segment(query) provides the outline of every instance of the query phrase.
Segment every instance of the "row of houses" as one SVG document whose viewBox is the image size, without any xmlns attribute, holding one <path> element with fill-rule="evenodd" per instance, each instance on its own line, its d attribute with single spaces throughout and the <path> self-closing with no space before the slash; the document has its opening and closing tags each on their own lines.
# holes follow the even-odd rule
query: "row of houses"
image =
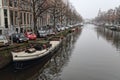
<svg viewBox="0 0 120 80">
<path fill-rule="evenodd" d="M 111 25 L 115 25 L 119 26 L 120 24 L 120 4 L 119 6 L 112 9 L 110 9 L 106 11 L 102 11 L 101 8 L 98 12 L 98 14 L 95 19 L 95 20 L 97 23 Z"/>
<path fill-rule="evenodd" d="M 15 32 L 23 32 L 27 30 L 31 30 L 35 28 L 33 26 L 34 22 L 33 20 L 34 16 L 33 13 L 33 9 L 31 5 L 31 2 L 36 0 L 0 0 L 0 34 L 9 34 Z M 36 26 L 41 26 L 49 24 L 53 24 L 53 19 L 52 19 L 53 17 L 49 11 L 45 11 L 44 14 L 43 14 L 37 18 Z M 25 2 L 25 1 L 27 1 L 26 5 Z M 50 2 L 50 0 L 47 1 Z M 45 0 L 40 0 L 43 1 Z M 23 3 L 21 2 L 24 1 Z M 65 0 L 64 1 L 65 3 Z"/>
<path fill-rule="evenodd" d="M 30 7 L 31 6 L 27 5 L 24 6 L 24 10 L 20 10 L 20 6 L 19 8 L 20 2 L 22 0 L 0 0 L 0 34 L 3 34 L 9 32 L 7 31 L 12 31 L 23 32 L 23 31 L 27 29 L 25 28 L 32 28 L 33 26 L 33 18 L 32 20 L 33 16 L 31 10 L 30 12 Z M 40 22 L 39 25 L 41 24 L 41 25 L 45 24 L 49 24 L 48 18 L 49 18 L 47 14 L 47 13 L 43 15 L 42 19 L 47 19 L 43 21 L 45 22 L 40 21 L 42 20 L 40 18 L 39 21 Z"/>
</svg>

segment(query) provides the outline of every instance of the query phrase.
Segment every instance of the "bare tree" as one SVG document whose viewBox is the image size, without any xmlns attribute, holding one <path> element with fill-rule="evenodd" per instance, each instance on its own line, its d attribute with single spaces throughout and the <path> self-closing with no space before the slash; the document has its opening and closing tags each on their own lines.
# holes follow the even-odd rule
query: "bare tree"
<svg viewBox="0 0 120 80">
<path fill-rule="evenodd" d="M 43 13 L 48 10 L 51 6 L 51 0 L 20 0 L 20 6 L 21 10 L 24 10 L 24 5 L 30 5 L 30 12 L 32 12 L 33 18 L 33 23 L 34 31 L 37 35 L 38 33 L 37 28 L 37 24 L 36 26 L 38 18 L 41 16 L 42 16 Z"/>
<path fill-rule="evenodd" d="M 42 16 L 45 12 L 49 12 L 52 17 L 53 21 L 54 29 L 56 29 L 55 27 L 57 23 L 59 23 L 63 24 L 63 21 L 67 22 L 65 23 L 68 24 L 68 22 L 73 22 L 73 21 L 75 22 L 79 20 L 82 20 L 81 16 L 74 10 L 71 10 L 71 8 L 69 4 L 70 4 L 68 1 L 66 5 L 63 1 L 64 0 L 20 0 L 20 10 L 22 10 L 26 11 L 26 10 L 31 12 L 33 16 L 33 21 L 32 19 L 33 23 L 34 31 L 37 35 L 38 34 L 37 27 L 37 22 L 38 18 Z M 28 5 L 30 6 L 26 8 L 23 7 L 27 5 Z M 76 12 L 73 12 L 74 11 Z"/>
<path fill-rule="evenodd" d="M 58 19 L 58 15 L 60 14 L 60 6 L 61 0 L 54 0 L 52 3 L 52 8 L 50 10 L 51 13 L 53 18 L 53 22 L 54 30 Z"/>
<path fill-rule="evenodd" d="M 114 9 L 110 9 L 107 11 L 106 12 L 104 11 L 100 13 L 99 14 L 95 19 L 95 21 L 100 23 L 103 22 L 101 23 L 105 22 L 103 23 L 114 24 L 120 24 L 120 6 L 118 7 L 117 7 Z"/>
</svg>

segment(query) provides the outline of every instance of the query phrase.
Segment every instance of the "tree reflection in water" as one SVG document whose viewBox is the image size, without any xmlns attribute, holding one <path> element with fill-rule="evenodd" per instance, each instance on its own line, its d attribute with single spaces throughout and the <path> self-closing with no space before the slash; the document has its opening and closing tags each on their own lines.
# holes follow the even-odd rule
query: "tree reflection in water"
<svg viewBox="0 0 120 80">
<path fill-rule="evenodd" d="M 120 32 L 116 31 L 114 31 L 107 29 L 103 27 L 98 27 L 97 26 L 96 31 L 98 35 L 99 36 L 103 37 L 103 38 L 113 45 L 117 50 L 118 51 L 120 52 Z"/>
<path fill-rule="evenodd" d="M 74 45 L 76 41 L 77 40 L 79 35 L 75 33 L 70 35 L 64 40 L 65 41 L 61 44 L 63 45 L 55 56 L 54 55 L 50 61 L 49 61 L 47 65 L 44 66 L 42 71 L 41 74 L 39 74 L 36 80 L 61 80 L 60 75 L 61 77 L 61 73 L 63 69 L 67 64 L 69 62 L 72 51 L 74 49 Z"/>
<path fill-rule="evenodd" d="M 30 68 L 22 70 L 15 72 L 13 66 L 9 66 L 8 68 L 1 70 L 0 71 L 0 80 L 61 80 L 60 77 L 62 71 L 65 66 L 66 66 L 70 59 L 70 57 L 74 48 L 74 45 L 76 41 L 80 35 L 82 31 L 82 28 L 79 28 L 81 29 L 77 32 L 76 32 L 69 34 L 67 38 L 65 39 L 64 40 L 61 47 L 60 48 L 56 53 L 53 54 L 55 55 L 49 56 L 50 58 L 45 59 L 40 62 L 39 64 L 31 66 L 33 67 L 31 68 Z"/>
</svg>

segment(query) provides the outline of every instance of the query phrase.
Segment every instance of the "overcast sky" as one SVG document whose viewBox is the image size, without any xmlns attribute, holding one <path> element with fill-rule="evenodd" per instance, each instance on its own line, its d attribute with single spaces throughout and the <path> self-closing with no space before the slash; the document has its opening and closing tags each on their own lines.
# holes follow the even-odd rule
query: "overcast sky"
<svg viewBox="0 0 120 80">
<path fill-rule="evenodd" d="M 114 8 L 119 6 L 120 4 L 120 0 L 70 0 L 71 3 L 82 16 L 84 18 L 94 18 L 97 14 L 100 8 L 102 11 L 106 11 L 111 8 L 114 9 Z"/>
</svg>

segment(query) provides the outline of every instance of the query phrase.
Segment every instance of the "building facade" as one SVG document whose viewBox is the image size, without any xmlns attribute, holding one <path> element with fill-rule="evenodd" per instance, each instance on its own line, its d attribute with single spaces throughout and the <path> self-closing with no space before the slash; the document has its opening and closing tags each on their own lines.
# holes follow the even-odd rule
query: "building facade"
<svg viewBox="0 0 120 80">
<path fill-rule="evenodd" d="M 22 0 L 0 0 L 0 34 L 6 34 L 12 32 L 22 32 L 27 28 L 28 28 L 32 26 L 32 13 L 30 11 L 30 6 L 28 5 L 23 4 L 22 6 L 24 7 L 20 7 L 20 1 Z"/>
<path fill-rule="evenodd" d="M 0 0 L 0 34 L 11 34 L 16 32 L 21 33 L 19 32 L 24 32 L 28 30 L 34 30 L 35 26 L 34 23 L 35 23 L 38 28 L 42 26 L 48 25 L 51 24 L 49 25 L 54 25 L 55 27 L 55 23 L 58 24 L 70 24 L 67 22 L 71 22 L 66 18 L 70 16 L 67 15 L 69 10 L 68 10 L 64 8 L 69 8 L 68 1 L 69 0 L 46 0 L 46 2 L 44 4 L 44 5 L 39 8 L 36 9 L 46 10 L 42 12 L 44 13 L 39 14 L 39 11 L 38 14 L 40 16 L 37 16 L 37 20 L 34 20 L 35 19 L 34 14 L 33 5 L 33 1 L 35 1 L 35 0 L 6 0 Z M 40 3 L 42 5 L 42 2 L 39 1 L 43 1 L 44 2 L 43 0 L 36 0 L 37 1 L 38 1 L 38 5 L 36 2 L 35 6 L 39 7 Z M 50 9 L 48 8 L 51 7 Z M 52 8 L 51 6 L 52 4 Z M 33 21 L 37 21 L 35 22 Z M 71 13 L 72 15 L 72 12 Z"/>
<path fill-rule="evenodd" d="M 25 0 L 29 2 L 25 2 L 27 3 L 22 2 L 22 0 L 0 0 L 0 34 L 10 34 L 16 32 L 25 32 L 27 30 L 32 30 L 34 25 L 33 24 L 33 18 L 32 9 L 30 4 L 31 2 L 31 0 Z M 37 25 L 38 27 L 44 25 L 46 25 L 50 23 L 50 18 L 49 20 L 50 16 L 49 13 L 46 11 L 43 15 L 39 17 L 37 21 Z"/>
</svg>

